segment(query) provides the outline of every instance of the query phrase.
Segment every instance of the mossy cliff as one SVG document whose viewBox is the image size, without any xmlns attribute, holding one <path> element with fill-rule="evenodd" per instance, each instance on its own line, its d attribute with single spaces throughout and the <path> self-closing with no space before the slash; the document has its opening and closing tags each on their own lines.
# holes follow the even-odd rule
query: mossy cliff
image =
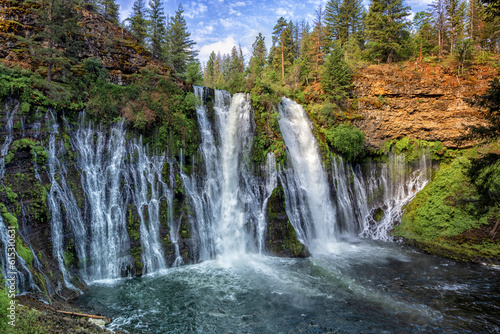
<svg viewBox="0 0 500 334">
<path fill-rule="evenodd" d="M 267 205 L 267 230 L 265 240 L 265 249 L 272 255 L 280 257 L 308 257 L 310 254 L 306 246 L 301 243 L 298 239 L 295 231 L 286 213 L 284 192 L 280 180 L 277 186 L 268 200 Z"/>
</svg>

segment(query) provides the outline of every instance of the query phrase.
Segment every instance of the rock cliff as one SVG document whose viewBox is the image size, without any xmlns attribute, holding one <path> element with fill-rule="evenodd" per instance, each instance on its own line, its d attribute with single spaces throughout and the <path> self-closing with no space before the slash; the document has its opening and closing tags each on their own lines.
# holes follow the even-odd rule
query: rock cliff
<svg viewBox="0 0 500 334">
<path fill-rule="evenodd" d="M 366 143 L 370 146 L 380 148 L 384 141 L 406 137 L 422 139 L 429 141 L 441 141 L 446 146 L 452 148 L 463 148 L 472 146 L 473 142 L 464 142 L 458 145 L 455 141 L 463 134 L 464 126 L 482 123 L 481 111 L 473 105 L 475 95 L 484 94 L 492 78 L 497 75 L 498 70 L 485 66 L 473 66 L 463 75 L 458 75 L 454 66 L 409 63 L 397 65 L 373 65 L 361 70 L 354 78 L 354 89 L 358 102 L 359 113 L 363 119 L 356 121 L 356 125 L 366 133 Z"/>
</svg>

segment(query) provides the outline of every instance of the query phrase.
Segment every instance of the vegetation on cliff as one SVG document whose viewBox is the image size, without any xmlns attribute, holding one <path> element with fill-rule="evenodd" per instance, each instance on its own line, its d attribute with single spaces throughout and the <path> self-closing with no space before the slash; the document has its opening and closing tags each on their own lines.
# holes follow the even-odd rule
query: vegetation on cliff
<svg viewBox="0 0 500 334">
<path fill-rule="evenodd" d="M 435 179 L 424 188 L 407 207 L 400 226 L 396 227 L 396 234 L 417 243 L 421 247 L 431 252 L 467 261 L 479 261 L 496 263 L 500 262 L 500 240 L 497 236 L 500 223 L 500 161 L 499 144 L 495 142 L 483 143 L 483 145 L 446 164 L 442 164 L 440 171 L 436 174 Z M 488 92 L 481 99 L 481 103 L 487 107 L 486 113 L 491 121 L 490 125 L 491 131 L 485 131 L 485 126 L 469 127 L 466 137 L 498 140 L 495 127 L 498 123 L 499 116 L 498 112 L 500 104 L 498 98 L 500 91 L 498 80 L 494 80 Z"/>
</svg>

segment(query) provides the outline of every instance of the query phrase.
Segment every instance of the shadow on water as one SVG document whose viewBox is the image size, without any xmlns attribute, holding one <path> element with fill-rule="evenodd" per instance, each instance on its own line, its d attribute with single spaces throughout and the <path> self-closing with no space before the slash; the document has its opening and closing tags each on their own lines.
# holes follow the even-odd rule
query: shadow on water
<svg viewBox="0 0 500 334">
<path fill-rule="evenodd" d="M 474 265 L 467 265 L 427 255 L 396 244 L 369 241 L 333 244 L 328 253 L 305 259 L 285 259 L 254 255 L 237 258 L 220 258 L 199 264 L 164 270 L 144 277 L 94 283 L 79 300 L 82 306 L 114 318 L 110 328 L 120 328 L 136 333 L 320 333 L 500 333 L 500 281 L 497 270 Z"/>
</svg>

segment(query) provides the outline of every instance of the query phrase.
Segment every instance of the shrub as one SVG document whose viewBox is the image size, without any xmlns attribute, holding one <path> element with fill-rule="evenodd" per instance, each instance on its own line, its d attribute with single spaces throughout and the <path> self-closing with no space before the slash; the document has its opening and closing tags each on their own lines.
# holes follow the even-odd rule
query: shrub
<svg viewBox="0 0 500 334">
<path fill-rule="evenodd" d="M 341 124 L 334 128 L 325 131 L 325 135 L 328 143 L 348 161 L 351 161 L 357 158 L 364 150 L 364 146 L 365 134 L 360 130 L 354 126 L 349 124 Z"/>
</svg>

